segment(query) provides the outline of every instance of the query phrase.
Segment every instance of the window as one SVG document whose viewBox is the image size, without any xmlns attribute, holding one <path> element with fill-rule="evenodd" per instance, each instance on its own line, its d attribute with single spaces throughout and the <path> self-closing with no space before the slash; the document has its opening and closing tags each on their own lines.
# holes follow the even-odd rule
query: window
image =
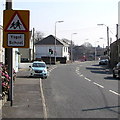
<svg viewBox="0 0 120 120">
<path fill-rule="evenodd" d="M 45 67 L 45 64 L 43 63 L 33 63 L 33 67 Z"/>
</svg>

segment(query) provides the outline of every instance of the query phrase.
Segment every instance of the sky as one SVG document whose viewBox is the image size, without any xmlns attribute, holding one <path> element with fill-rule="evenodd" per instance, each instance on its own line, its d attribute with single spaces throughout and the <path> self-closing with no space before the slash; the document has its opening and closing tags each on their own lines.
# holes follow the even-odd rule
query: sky
<svg viewBox="0 0 120 120">
<path fill-rule="evenodd" d="M 99 46 L 103 47 L 107 46 L 107 27 L 105 26 L 108 26 L 110 30 L 109 35 L 110 39 L 111 37 L 111 42 L 113 42 L 117 39 L 115 38 L 116 32 L 116 24 L 118 24 L 118 4 L 119 0 L 13 0 L 13 7 L 11 7 L 15 10 L 30 10 L 30 30 L 34 29 L 35 27 L 35 31 L 39 31 L 43 33 L 44 33 L 44 37 L 48 36 L 49 35 L 55 35 L 55 23 L 56 25 L 56 37 L 60 39 L 66 38 L 64 39 L 72 40 L 76 45 L 80 45 L 84 43 L 84 42 L 88 42 L 92 44 L 94 46 L 101 45 Z M 1 0 L 0 3 L 0 14 L 1 18 L 0 20 L 0 24 L 1 26 L 3 22 L 2 17 L 3 13 L 2 13 L 5 8 L 5 0 Z M 63 22 L 59 23 L 57 22 L 56 24 L 56 21 L 65 21 Z M 103 26 L 99 26 L 96 24 L 104 24 Z M 73 33 L 77 33 L 78 34 L 73 34 Z"/>
</svg>

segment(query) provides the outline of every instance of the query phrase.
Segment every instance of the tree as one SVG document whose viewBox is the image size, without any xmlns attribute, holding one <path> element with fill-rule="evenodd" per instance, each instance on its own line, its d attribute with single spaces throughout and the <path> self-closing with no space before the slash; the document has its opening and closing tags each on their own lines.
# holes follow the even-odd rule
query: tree
<svg viewBox="0 0 120 120">
<path fill-rule="evenodd" d="M 92 44 L 88 42 L 86 42 L 82 44 L 83 46 L 88 47 L 92 47 Z"/>
<path fill-rule="evenodd" d="M 34 35 L 35 37 L 35 43 L 41 40 L 42 38 L 43 40 L 44 33 L 39 31 L 36 31 Z"/>
</svg>

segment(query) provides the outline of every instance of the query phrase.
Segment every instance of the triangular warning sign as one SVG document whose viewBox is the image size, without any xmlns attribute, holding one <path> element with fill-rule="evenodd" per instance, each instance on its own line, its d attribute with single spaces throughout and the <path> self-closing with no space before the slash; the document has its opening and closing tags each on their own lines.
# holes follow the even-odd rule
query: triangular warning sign
<svg viewBox="0 0 120 120">
<path fill-rule="evenodd" d="M 8 24 L 5 30 L 5 31 L 9 31 L 9 32 L 13 31 L 16 32 L 14 31 L 18 32 L 16 31 L 22 32 L 23 31 L 27 31 L 27 30 L 19 14 L 16 12 Z"/>
</svg>

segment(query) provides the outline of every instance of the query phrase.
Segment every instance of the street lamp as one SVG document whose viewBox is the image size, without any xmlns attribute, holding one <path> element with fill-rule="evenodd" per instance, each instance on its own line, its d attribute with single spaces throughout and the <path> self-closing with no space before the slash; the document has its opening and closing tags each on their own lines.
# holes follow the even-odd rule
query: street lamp
<svg viewBox="0 0 120 120">
<path fill-rule="evenodd" d="M 97 54 L 97 50 L 96 47 L 97 49 L 96 43 L 100 41 L 96 41 L 95 44 L 95 62 L 97 59 L 96 58 Z"/>
<path fill-rule="evenodd" d="M 103 25 L 107 27 L 107 44 L 108 46 L 107 51 L 108 57 L 109 55 L 109 27 L 107 25 L 103 24 L 96 24 L 102 26 L 103 26 Z"/>
<path fill-rule="evenodd" d="M 63 21 L 56 21 L 55 24 L 55 41 L 54 52 L 54 56 L 55 60 L 54 60 L 56 64 L 56 24 L 58 23 L 65 22 Z"/>
<path fill-rule="evenodd" d="M 72 40 L 72 36 L 78 33 L 72 33 L 71 36 L 71 63 L 73 60 L 73 45 L 72 42 L 73 44 Z"/>
</svg>

